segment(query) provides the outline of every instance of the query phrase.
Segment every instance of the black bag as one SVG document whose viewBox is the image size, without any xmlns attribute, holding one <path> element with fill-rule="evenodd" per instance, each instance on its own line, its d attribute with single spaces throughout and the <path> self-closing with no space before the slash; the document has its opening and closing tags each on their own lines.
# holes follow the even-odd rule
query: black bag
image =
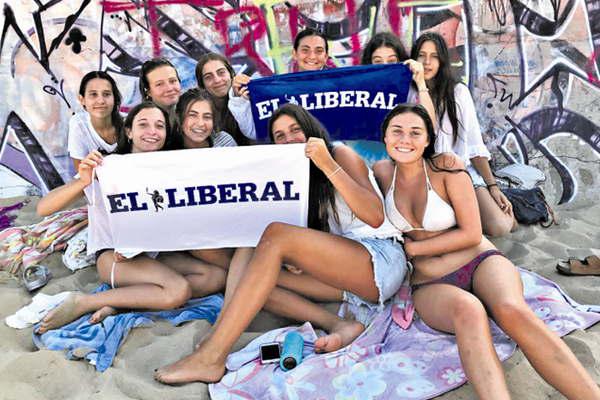
<svg viewBox="0 0 600 400">
<path fill-rule="evenodd" d="M 538 186 L 532 189 L 523 189 L 511 188 L 501 189 L 512 204 L 515 217 L 519 223 L 526 224 L 533 224 L 540 223 L 542 227 L 548 227 L 556 223 L 553 211 L 546 202 L 545 197 L 542 191 Z"/>
</svg>

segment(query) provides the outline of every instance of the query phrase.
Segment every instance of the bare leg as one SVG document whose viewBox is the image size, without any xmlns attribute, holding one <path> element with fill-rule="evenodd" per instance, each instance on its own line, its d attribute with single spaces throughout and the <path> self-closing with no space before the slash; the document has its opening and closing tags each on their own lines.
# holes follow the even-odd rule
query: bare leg
<svg viewBox="0 0 600 400">
<path fill-rule="evenodd" d="M 227 271 L 223 306 L 222 310 L 227 306 L 231 300 L 231 298 L 244 274 L 254 252 L 254 248 L 237 248 L 232 256 L 230 265 Z M 219 314 L 217 319 L 209 331 L 202 334 L 199 338 L 195 338 L 196 341 L 195 350 L 213 333 L 214 327 L 220 320 L 223 313 L 222 311 Z"/>
<path fill-rule="evenodd" d="M 235 249 L 229 248 L 223 248 L 221 249 L 213 249 L 191 250 L 189 252 L 192 256 L 213 265 L 226 269 L 228 268 L 232 258 Z"/>
<path fill-rule="evenodd" d="M 272 313 L 300 322 L 308 321 L 330 333 L 330 334 L 318 340 L 315 347 L 316 351 L 328 352 L 336 350 L 348 344 L 364 330 L 364 326 L 356 321 L 345 321 L 329 311 L 299 295 L 299 293 L 321 301 L 342 301 L 342 291 L 331 286 L 327 285 L 307 274 L 295 274 L 282 270 L 279 275 L 278 284 L 269 296 L 263 308 Z M 235 253 L 228 272 L 224 303 L 224 308 L 230 303 L 232 296 L 244 275 L 254 252 L 254 248 L 238 248 Z M 196 348 L 212 334 L 212 329 L 198 341 Z M 284 286 L 291 290 L 283 289 Z"/>
<path fill-rule="evenodd" d="M 551 385 L 569 399 L 600 399 L 600 390 L 594 381 L 565 343 L 540 320 L 528 306 L 523 297 L 523 288 L 519 273 L 509 260 L 501 256 L 492 256 L 483 261 L 476 271 L 474 278 L 474 288 L 477 295 L 490 310 L 496 322 L 518 345 L 537 372 Z"/>
<path fill-rule="evenodd" d="M 221 291 L 225 288 L 226 273 L 225 269 L 199 259 L 185 252 L 171 252 L 169 253 L 163 253 L 158 257 L 158 261 L 162 262 L 186 278 L 190 284 L 192 291 L 192 297 L 197 298 L 207 296 Z"/>
<path fill-rule="evenodd" d="M 435 329 L 455 334 L 462 366 L 469 381 L 473 386 L 478 398 L 485 399 L 510 399 L 501 365 L 493 346 L 487 314 L 481 302 L 473 295 L 455 286 L 444 284 L 431 284 L 421 288 L 414 292 L 415 309 L 426 324 Z"/>
<path fill-rule="evenodd" d="M 487 235 L 493 237 L 500 237 L 509 233 L 516 225 L 516 221 L 512 212 L 512 211 L 508 214 L 503 212 L 490 194 L 487 188 L 481 187 L 476 189 L 476 194 L 479 206 L 483 232 Z"/>
<path fill-rule="evenodd" d="M 297 267 L 319 279 L 336 287 L 347 289 L 372 302 L 376 302 L 378 298 L 378 290 L 374 283 L 371 256 L 365 248 L 355 241 L 321 232 L 280 223 L 273 223 L 266 229 L 247 269 L 229 303 L 222 311 L 221 318 L 215 327 L 215 332 L 191 355 L 172 365 L 160 369 L 155 376 L 157 380 L 167 383 L 189 382 L 193 381 L 214 382 L 220 380 L 225 370 L 225 360 L 230 350 L 241 334 L 265 303 L 276 284 L 283 263 L 288 263 Z"/>
<path fill-rule="evenodd" d="M 231 299 L 246 271 L 246 269 L 254 253 L 254 248 L 237 248 L 233 255 L 228 271 L 225 292 L 223 309 L 230 303 Z M 221 313 L 218 320 L 220 319 Z"/>
<path fill-rule="evenodd" d="M 277 286 L 303 295 L 317 301 L 334 302 L 342 300 L 342 291 L 317 279 L 309 274 L 295 274 L 285 270 L 281 270 L 278 279 Z M 254 248 L 238 248 L 234 255 L 228 272 L 224 304 L 227 305 L 236 289 L 245 272 L 254 252 Z M 297 318 L 288 315 L 278 314 L 279 315 L 300 321 L 311 320 L 304 318 Z M 268 302 L 264 307 L 268 309 Z M 276 311 L 269 309 L 269 311 L 276 312 Z"/>
<path fill-rule="evenodd" d="M 87 313 L 99 310 L 106 306 L 117 308 L 156 309 L 173 309 L 182 305 L 191 297 L 191 288 L 185 278 L 161 263 L 148 257 L 142 255 L 127 261 L 117 263 L 115 270 L 115 281 L 118 288 L 92 294 L 75 293 L 70 296 L 59 306 L 50 312 L 43 320 L 37 333 L 43 333 L 51 329 L 55 329 L 78 318 Z M 100 277 L 104 282 L 110 282 L 110 275 L 114 257 L 112 251 L 104 251 L 97 260 L 97 266 Z"/>
</svg>

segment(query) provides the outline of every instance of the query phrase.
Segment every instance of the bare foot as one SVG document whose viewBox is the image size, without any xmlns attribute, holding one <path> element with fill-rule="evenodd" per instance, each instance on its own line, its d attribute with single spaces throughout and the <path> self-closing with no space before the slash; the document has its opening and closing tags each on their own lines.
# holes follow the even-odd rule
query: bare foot
<svg viewBox="0 0 600 400">
<path fill-rule="evenodd" d="M 208 358 L 212 359 L 212 357 L 205 357 L 202 347 L 190 355 L 174 363 L 156 370 L 154 374 L 154 379 L 165 384 L 177 384 L 195 382 L 214 383 L 220 381 L 225 372 L 225 366 L 224 361 L 212 363 L 207 361 Z"/>
<path fill-rule="evenodd" d="M 93 313 L 89 320 L 90 324 L 95 324 L 100 322 L 104 320 L 108 316 L 117 314 L 117 310 L 114 308 L 110 306 L 105 306 Z"/>
<path fill-rule="evenodd" d="M 43 319 L 37 331 L 38 334 L 42 334 L 49 330 L 55 329 L 63 326 L 73 321 L 88 312 L 81 305 L 81 299 L 83 298 L 83 294 L 79 292 L 73 292 L 66 297 L 64 301 L 48 313 Z"/>
<path fill-rule="evenodd" d="M 356 339 L 365 329 L 364 325 L 357 321 L 351 321 L 343 320 L 336 324 L 328 335 L 318 338 L 315 342 L 315 352 L 320 353 L 332 352 L 340 349 L 346 346 Z"/>
</svg>

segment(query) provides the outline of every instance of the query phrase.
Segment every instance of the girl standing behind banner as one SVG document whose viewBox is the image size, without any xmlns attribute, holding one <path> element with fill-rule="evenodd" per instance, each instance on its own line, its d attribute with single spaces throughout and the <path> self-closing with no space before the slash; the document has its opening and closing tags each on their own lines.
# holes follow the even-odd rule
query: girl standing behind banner
<svg viewBox="0 0 600 400">
<path fill-rule="evenodd" d="M 498 187 L 489 164 L 490 153 L 483 141 L 474 104 L 468 88 L 463 84 L 457 82 L 452 75 L 447 47 L 443 37 L 436 33 L 428 32 L 419 37 L 412 47 L 411 57 L 421 62 L 424 67 L 424 77 L 433 100 L 438 118 L 436 129 L 436 152 L 454 152 L 465 162 L 476 192 L 483 230 L 486 235 L 498 237 L 509 233 L 516 224 L 511 204 Z"/>
<path fill-rule="evenodd" d="M 563 341 L 543 323 L 529 307 L 523 296 L 523 286 L 519 273 L 513 264 L 498 251 L 490 241 L 483 236 L 472 183 L 464 170 L 449 170 L 435 153 L 436 138 L 432 122 L 424 108 L 418 105 L 397 105 L 386 117 L 382 125 L 383 139 L 391 160 L 382 161 L 374 166 L 375 173 L 385 193 L 385 209 L 391 223 L 404 234 L 406 255 L 412 259 L 415 270 L 411 281 L 415 308 L 423 322 L 434 329 L 455 334 L 461 362 L 466 375 L 480 399 L 510 399 L 502 368 L 493 345 L 488 318 L 488 313 L 503 331 L 516 342 L 532 365 L 543 378 L 569 399 L 600 399 L 600 390 Z"/>
<path fill-rule="evenodd" d="M 199 88 L 207 90 L 212 97 L 216 108 L 216 120 L 220 128 L 232 135 L 238 145 L 247 145 L 252 144 L 256 136 L 251 114 L 248 120 L 244 107 L 250 108 L 250 104 L 232 104 L 234 101 L 232 92 L 230 92 L 235 72 L 228 60 L 222 55 L 215 53 L 208 53 L 199 58 L 195 71 L 197 83 Z"/>
<path fill-rule="evenodd" d="M 75 170 L 78 170 L 79 163 L 94 149 L 104 153 L 111 153 L 116 149 L 118 133 L 122 129 L 123 122 L 119 112 L 121 100 L 121 95 L 113 78 L 107 73 L 103 71 L 91 71 L 82 78 L 79 89 L 78 99 L 84 110 L 72 116 L 69 122 L 68 143 L 68 152 L 74 164 Z"/>
<path fill-rule="evenodd" d="M 421 104 L 425 107 L 433 121 L 437 120 L 435 108 L 424 78 L 424 73 L 423 64 L 413 59 L 410 59 L 403 45 L 397 36 L 389 32 L 380 32 L 373 36 L 366 45 L 362 52 L 361 65 L 380 64 L 402 63 L 408 66 L 413 75 L 413 83 L 409 88 L 407 99 L 407 103 L 417 103 Z"/>
<path fill-rule="evenodd" d="M 329 58 L 327 38 L 320 32 L 310 28 L 306 28 L 297 34 L 294 40 L 292 55 L 294 65 L 291 72 L 316 71 L 327 68 L 327 62 Z M 251 79 L 248 75 L 242 74 L 238 74 L 233 79 L 231 90 L 229 94 L 230 102 L 229 108 L 238 121 L 242 120 L 246 121 L 248 131 L 250 136 L 256 139 L 256 132 L 252 115 L 248 86 Z"/>
<path fill-rule="evenodd" d="M 89 312 L 93 312 L 89 322 L 97 323 L 120 308 L 131 309 L 172 309 L 181 306 L 193 295 L 197 297 L 210 294 L 206 289 L 207 285 L 197 275 L 202 275 L 203 270 L 189 270 L 177 265 L 169 266 L 145 254 L 141 254 L 127 259 L 116 251 L 108 248 L 112 244 L 105 208 L 101 207 L 89 207 L 90 223 L 87 242 L 95 244 L 97 257 L 97 269 L 101 280 L 111 285 L 113 289 L 93 294 L 73 293 L 60 305 L 49 313 L 42 321 L 38 329 L 39 334 L 62 326 Z M 157 151 L 170 148 L 172 137 L 168 116 L 165 110 L 150 102 L 143 102 L 130 111 L 119 136 L 117 152 L 121 154 Z M 93 178 L 93 169 L 102 163 L 102 154 L 93 150 L 79 165 L 79 176 L 72 181 L 52 191 L 42 198 L 38 204 L 37 211 L 39 215 L 46 216 L 63 208 L 85 194 L 91 202 L 102 201 L 96 195 L 101 192 Z"/>
<path fill-rule="evenodd" d="M 174 126 L 175 121 L 174 114 L 174 110 L 181 94 L 181 80 L 175 67 L 170 61 L 165 58 L 154 58 L 143 63 L 140 71 L 139 82 L 139 89 L 144 101 L 150 100 L 168 112 L 171 126 Z"/>
<path fill-rule="evenodd" d="M 373 175 L 358 155 L 347 146 L 330 146 L 326 132 L 319 122 L 300 106 L 287 103 L 275 111 L 269 122 L 269 132 L 275 144 L 306 143 L 305 154 L 311 161 L 308 228 L 274 222 L 266 228 L 253 254 L 246 249 L 238 249 L 231 267 L 232 273 L 240 251 L 244 253 L 241 258 L 249 262 L 243 274 L 227 288 L 229 294 L 222 312 L 210 335 L 204 339 L 193 354 L 156 372 L 155 379 L 165 383 L 175 383 L 196 381 L 209 382 L 219 381 L 225 372 L 225 360 L 232 347 L 246 327 L 263 306 L 278 314 L 301 321 L 308 320 L 325 329 L 329 334 L 315 341 L 315 350 L 325 352 L 335 351 L 352 342 L 366 328 L 361 322 L 341 319 L 308 299 L 347 301 L 375 309 L 381 309 L 385 301 L 397 292 L 407 272 L 407 267 L 402 245 L 390 232 L 396 231 L 385 219 L 381 195 L 377 190 Z M 304 273 L 298 276 L 294 285 L 287 276 L 292 291 L 282 288 L 285 272 L 281 269 L 282 264 L 290 264 Z"/>
</svg>

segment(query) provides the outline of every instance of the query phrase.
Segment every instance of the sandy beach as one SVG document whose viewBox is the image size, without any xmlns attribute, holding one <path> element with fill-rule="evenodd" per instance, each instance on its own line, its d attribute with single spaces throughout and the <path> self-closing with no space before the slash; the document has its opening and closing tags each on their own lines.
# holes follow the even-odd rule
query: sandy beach
<svg viewBox="0 0 600 400">
<path fill-rule="evenodd" d="M 156 322 L 152 327 L 133 329 L 119 351 L 112 367 L 101 374 L 85 361 L 69 361 L 61 351 L 37 350 L 32 341 L 32 328 L 15 330 L 2 323 L 0 329 L 0 400 L 19 399 L 161 399 L 208 399 L 207 385 L 198 383 L 175 387 L 161 385 L 152 379 L 153 369 L 177 359 L 191 351 L 196 337 L 210 328 L 206 321 L 197 321 L 175 328 L 166 322 Z M 569 295 L 582 304 L 600 304 L 600 277 L 567 277 L 556 274 L 555 267 L 557 260 L 573 256 L 582 257 L 593 253 L 600 254 L 600 204 L 581 203 L 556 207 L 561 225 L 546 229 L 536 226 L 527 227 L 523 226 L 506 238 L 494 240 L 495 244 L 516 264 L 557 282 Z M 564 398 L 537 375 L 521 352 L 517 351 L 504 365 L 509 387 L 514 399 L 538 400 Z M 72 290 L 92 291 L 98 284 L 98 277 L 94 266 L 72 273 L 64 266 L 59 253 L 54 253 L 41 263 L 50 267 L 54 277 L 40 292 L 51 294 Z M 565 337 L 565 341 L 596 380 L 600 383 L 600 323 L 586 331 L 576 331 Z M 2 272 L 0 287 L 0 316 L 2 320 L 30 302 L 31 296 L 19 282 Z M 289 324 L 264 312 L 257 317 L 237 344 L 236 349 L 242 347 L 261 332 Z M 40 220 L 35 213 L 36 197 L 20 211 L 15 226 L 29 224 Z M 476 398 L 471 387 L 467 384 L 438 398 L 452 400 Z M 1 199 L 0 205 L 12 204 L 24 198 Z"/>
</svg>

